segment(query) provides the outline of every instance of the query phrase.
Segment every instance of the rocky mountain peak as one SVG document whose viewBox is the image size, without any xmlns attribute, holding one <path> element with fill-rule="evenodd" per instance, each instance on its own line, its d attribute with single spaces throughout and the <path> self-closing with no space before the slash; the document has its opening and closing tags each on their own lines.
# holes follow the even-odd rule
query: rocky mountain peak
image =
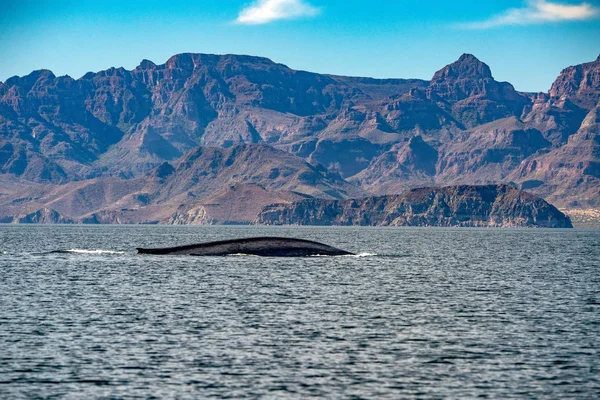
<svg viewBox="0 0 600 400">
<path fill-rule="evenodd" d="M 156 64 L 150 60 L 144 59 L 140 62 L 140 65 L 135 69 L 144 70 L 152 69 L 156 68 Z"/>
<path fill-rule="evenodd" d="M 7 87 L 16 86 L 23 86 L 29 88 L 39 81 L 45 81 L 52 80 L 56 78 L 52 71 L 45 69 L 37 70 L 25 76 L 15 76 L 8 79 L 5 83 Z"/>
<path fill-rule="evenodd" d="M 440 98 L 451 103 L 451 113 L 454 118 L 468 128 L 502 118 L 510 116 L 517 116 L 521 114 L 525 106 L 530 104 L 531 100 L 526 96 L 515 91 L 514 87 L 506 82 L 497 82 L 493 77 L 489 66 L 479 60 L 471 54 L 463 54 L 458 60 L 435 73 L 429 85 L 428 94 L 431 99 Z"/>
<path fill-rule="evenodd" d="M 194 69 L 195 65 L 195 55 L 191 53 L 184 53 L 171 56 L 164 65 L 169 69 L 182 69 L 187 70 Z"/>
<path fill-rule="evenodd" d="M 589 109 L 594 107 L 600 94 L 600 55 L 595 61 L 565 68 L 560 74 L 553 84 L 549 92 L 550 96 L 557 98 L 566 97 L 572 98 L 576 104 L 584 108 Z"/>
<path fill-rule="evenodd" d="M 457 61 L 444 67 L 435 73 L 432 79 L 432 83 L 450 80 L 465 79 L 493 79 L 491 71 L 488 65 L 482 62 L 473 55 L 471 54 L 463 54 Z"/>
</svg>

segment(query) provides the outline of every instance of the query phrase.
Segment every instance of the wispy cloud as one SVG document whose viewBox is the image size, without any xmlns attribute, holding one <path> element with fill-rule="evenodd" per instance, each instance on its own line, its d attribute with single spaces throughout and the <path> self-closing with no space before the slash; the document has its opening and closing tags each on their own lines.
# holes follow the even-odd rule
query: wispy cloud
<svg viewBox="0 0 600 400">
<path fill-rule="evenodd" d="M 468 29 L 486 29 L 508 25 L 523 25 L 540 24 L 552 22 L 571 21 L 579 21 L 592 19 L 600 15 L 600 9 L 587 3 L 582 3 L 575 5 L 561 3 L 544 0 L 529 0 L 524 8 L 516 8 L 510 9 L 501 14 L 492 17 L 486 20 L 460 24 L 457 24 L 458 27 Z"/>
<path fill-rule="evenodd" d="M 242 24 L 255 25 L 266 24 L 274 21 L 286 19 L 292 19 L 304 17 L 311 17 L 319 14 L 320 10 L 303 0 L 258 0 L 240 11 L 236 22 Z"/>
</svg>

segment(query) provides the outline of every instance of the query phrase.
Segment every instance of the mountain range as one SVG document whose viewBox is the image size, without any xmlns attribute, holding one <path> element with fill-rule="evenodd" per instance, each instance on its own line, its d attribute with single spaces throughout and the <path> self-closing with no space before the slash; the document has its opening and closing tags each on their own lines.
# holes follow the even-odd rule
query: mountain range
<svg viewBox="0 0 600 400">
<path fill-rule="evenodd" d="M 436 72 L 431 80 L 346 77 L 297 71 L 262 57 L 231 55 L 178 54 L 159 66 L 145 59 L 134 69 L 112 68 L 75 79 L 43 70 L 0 82 L 0 221 L 43 219 L 103 223 L 215 223 L 252 221 L 265 205 L 315 198 L 340 200 L 377 195 L 394 195 L 415 187 L 469 184 L 507 183 L 533 193 L 564 209 L 600 209 L 600 59 L 564 69 L 547 93 L 519 93 L 510 83 L 495 81 L 489 67 L 469 53 Z"/>
</svg>

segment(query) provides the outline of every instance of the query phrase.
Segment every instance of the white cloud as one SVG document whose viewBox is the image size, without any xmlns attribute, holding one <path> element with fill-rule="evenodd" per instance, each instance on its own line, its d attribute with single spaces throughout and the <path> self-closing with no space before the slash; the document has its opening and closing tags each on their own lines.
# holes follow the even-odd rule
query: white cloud
<svg viewBox="0 0 600 400">
<path fill-rule="evenodd" d="M 576 5 L 572 5 L 544 0 L 529 0 L 526 7 L 510 9 L 501 14 L 494 16 L 487 20 L 462 24 L 458 24 L 459 27 L 470 29 L 485 29 L 508 25 L 520 25 L 541 24 L 551 22 L 588 20 L 600 15 L 599 9 L 587 3 L 583 3 Z"/>
<path fill-rule="evenodd" d="M 269 23 L 277 20 L 288 19 L 293 19 L 303 17 L 309 17 L 318 15 L 320 10 L 314 7 L 303 0 L 257 0 L 241 11 L 237 17 L 236 22 L 242 24 L 256 25 Z"/>
</svg>

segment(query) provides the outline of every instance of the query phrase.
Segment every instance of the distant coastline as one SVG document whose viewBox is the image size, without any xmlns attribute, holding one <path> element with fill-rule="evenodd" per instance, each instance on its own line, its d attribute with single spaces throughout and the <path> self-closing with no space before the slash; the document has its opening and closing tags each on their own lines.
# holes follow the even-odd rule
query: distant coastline
<svg viewBox="0 0 600 400">
<path fill-rule="evenodd" d="M 507 185 L 461 185 L 438 188 L 425 188 L 413 189 L 400 195 L 383 196 L 344 200 L 309 199 L 265 206 L 250 220 L 220 220 L 216 217 L 223 214 L 219 207 L 227 208 L 229 204 L 210 204 L 205 206 L 201 205 L 185 211 L 179 210 L 173 215 L 164 221 L 151 221 L 139 220 L 134 223 L 141 224 L 157 224 L 200 225 L 223 224 L 290 225 L 309 225 L 398 226 L 465 227 L 522 227 L 573 228 L 569 217 L 542 199 L 536 196 Z M 52 209 L 44 208 L 24 216 L 4 217 L 0 222 L 9 223 L 29 223 L 68 224 L 72 223 L 93 224 L 123 224 L 118 215 L 112 220 L 102 220 L 95 216 L 77 220 L 61 214 Z M 217 210 L 217 214 L 211 215 L 211 209 Z"/>
</svg>

